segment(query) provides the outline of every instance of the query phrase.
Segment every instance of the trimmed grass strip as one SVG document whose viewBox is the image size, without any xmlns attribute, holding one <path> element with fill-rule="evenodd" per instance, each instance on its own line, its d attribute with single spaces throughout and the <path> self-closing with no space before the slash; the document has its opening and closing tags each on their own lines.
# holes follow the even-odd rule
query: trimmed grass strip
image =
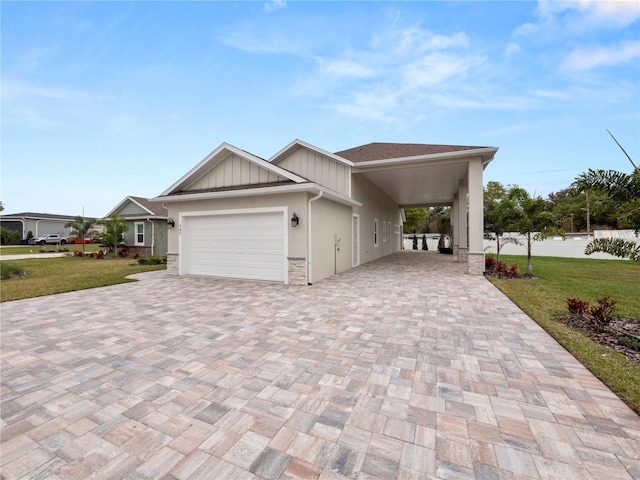
<svg viewBox="0 0 640 480">
<path fill-rule="evenodd" d="M 636 412 L 640 414 L 640 365 L 610 349 L 591 342 L 585 332 L 570 327 L 556 320 L 556 316 L 567 313 L 567 298 L 577 298 L 593 303 L 598 297 L 608 296 L 618 301 L 615 315 L 640 319 L 640 264 L 626 261 L 563 258 L 555 257 L 533 257 L 534 280 L 511 280 L 487 278 L 540 325 Z M 502 255 L 501 260 L 509 264 L 516 263 L 522 268 L 526 266 L 526 257 Z"/>
</svg>

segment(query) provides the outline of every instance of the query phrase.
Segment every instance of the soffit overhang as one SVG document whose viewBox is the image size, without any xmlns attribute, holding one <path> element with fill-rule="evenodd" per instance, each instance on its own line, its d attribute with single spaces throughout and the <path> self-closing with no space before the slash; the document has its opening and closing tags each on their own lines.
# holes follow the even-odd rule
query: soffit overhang
<svg viewBox="0 0 640 480">
<path fill-rule="evenodd" d="M 498 149 L 494 147 L 485 147 L 451 152 L 410 157 L 355 162 L 351 173 L 362 175 L 375 185 L 403 208 L 422 206 L 444 206 L 452 204 L 461 182 L 466 178 L 470 161 L 481 161 L 483 170 L 494 157 Z"/>
</svg>

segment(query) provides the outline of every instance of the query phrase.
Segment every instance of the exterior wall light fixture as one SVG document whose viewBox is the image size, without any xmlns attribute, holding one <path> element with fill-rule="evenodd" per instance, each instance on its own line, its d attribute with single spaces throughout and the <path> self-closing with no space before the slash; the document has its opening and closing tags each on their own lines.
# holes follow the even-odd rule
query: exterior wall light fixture
<svg viewBox="0 0 640 480">
<path fill-rule="evenodd" d="M 292 217 L 291 220 L 291 226 L 293 227 L 297 227 L 299 223 L 299 218 L 295 212 L 294 212 Z"/>
<path fill-rule="evenodd" d="M 175 223 L 173 219 L 172 218 L 168 218 L 167 221 L 167 227 L 171 229 L 175 227 Z"/>
</svg>

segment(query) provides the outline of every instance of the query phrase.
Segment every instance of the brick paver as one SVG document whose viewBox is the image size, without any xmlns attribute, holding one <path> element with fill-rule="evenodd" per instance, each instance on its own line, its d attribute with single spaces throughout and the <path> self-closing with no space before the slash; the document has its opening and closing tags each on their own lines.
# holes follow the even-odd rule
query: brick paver
<svg viewBox="0 0 640 480">
<path fill-rule="evenodd" d="M 1 474 L 3 479 L 206 479 L 279 478 L 322 479 L 351 478 L 640 479 L 640 418 L 485 279 L 467 275 L 451 256 L 407 250 L 307 287 L 207 278 L 172 277 L 161 271 L 139 275 L 140 282 L 2 304 L 2 401 Z"/>
</svg>

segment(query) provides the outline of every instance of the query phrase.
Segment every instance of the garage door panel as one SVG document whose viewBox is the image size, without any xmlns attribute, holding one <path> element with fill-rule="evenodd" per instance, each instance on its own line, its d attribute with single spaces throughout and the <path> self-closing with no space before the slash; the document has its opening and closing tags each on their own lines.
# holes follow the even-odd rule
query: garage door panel
<svg viewBox="0 0 640 480">
<path fill-rule="evenodd" d="M 183 273 L 249 279 L 285 281 L 285 239 L 284 216 L 281 210 L 277 212 L 215 215 L 185 217 L 183 221 L 182 251 L 184 264 Z"/>
</svg>

